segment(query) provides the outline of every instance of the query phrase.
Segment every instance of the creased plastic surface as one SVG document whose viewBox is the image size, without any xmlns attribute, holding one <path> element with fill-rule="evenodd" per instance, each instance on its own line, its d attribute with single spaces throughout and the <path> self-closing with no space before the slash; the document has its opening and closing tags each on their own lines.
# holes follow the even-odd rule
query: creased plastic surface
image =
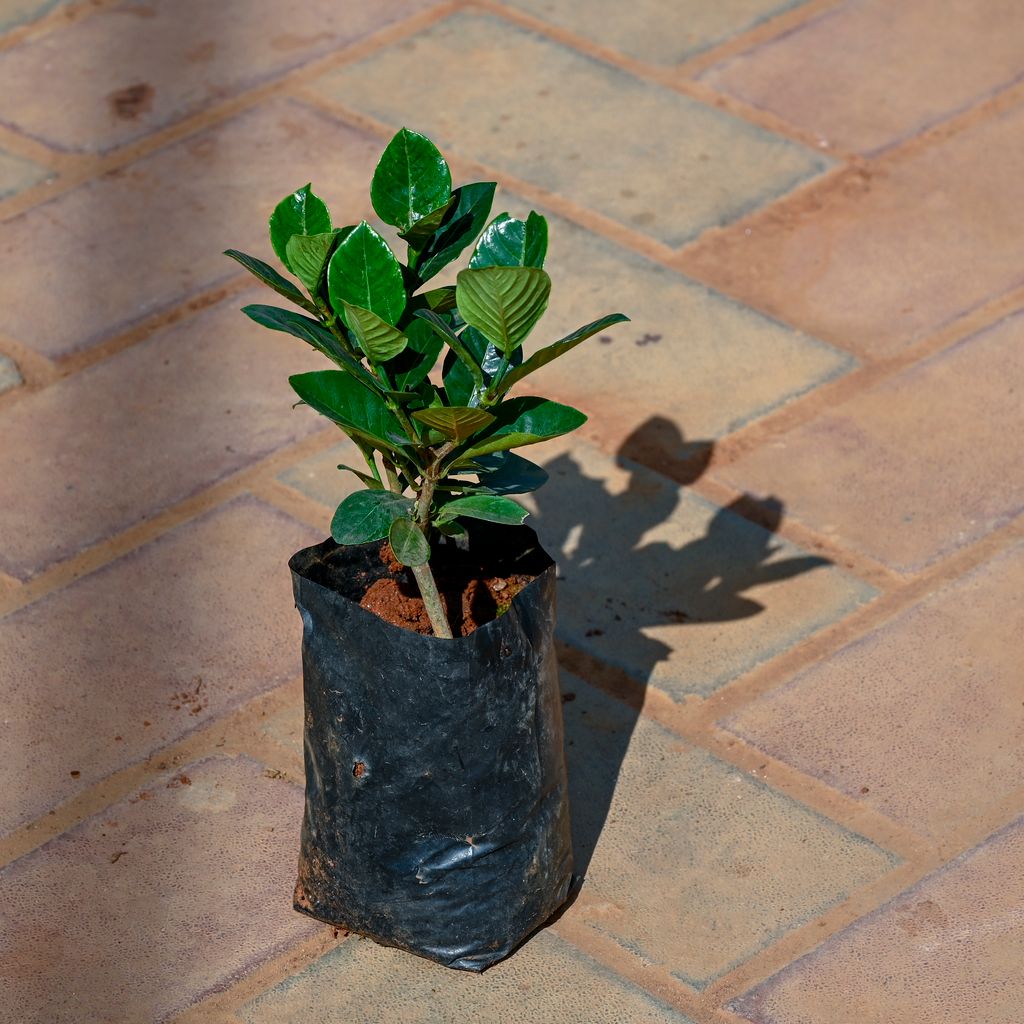
<svg viewBox="0 0 1024 1024">
<path fill-rule="evenodd" d="M 446 641 L 400 629 L 361 608 L 353 599 L 315 580 L 325 555 L 356 572 L 377 556 L 376 545 L 339 549 L 329 541 L 296 553 L 291 562 L 296 603 L 303 620 L 306 798 L 295 906 L 302 913 L 456 968 L 479 971 L 502 959 L 565 903 L 571 882 L 572 858 L 560 699 L 554 645 L 555 568 L 544 554 L 548 567 L 514 599 L 509 611 L 464 638 Z M 533 531 L 517 528 L 522 543 L 539 550 Z"/>
</svg>

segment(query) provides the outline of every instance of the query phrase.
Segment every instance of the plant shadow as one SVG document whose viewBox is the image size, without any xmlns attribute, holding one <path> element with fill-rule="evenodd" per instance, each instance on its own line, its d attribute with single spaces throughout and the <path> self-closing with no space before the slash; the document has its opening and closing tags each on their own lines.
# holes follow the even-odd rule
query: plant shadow
<svg viewBox="0 0 1024 1024">
<path fill-rule="evenodd" d="M 624 488 L 613 493 L 602 479 L 588 476 L 572 453 L 560 455 L 545 465 L 553 482 L 534 496 L 537 533 L 558 563 L 560 580 L 559 617 L 570 625 L 564 636 L 603 638 L 625 657 L 632 686 L 613 684 L 620 699 L 601 712 L 571 691 L 563 694 L 577 876 L 585 875 L 609 813 L 621 768 L 655 668 L 669 657 L 674 648 L 644 631 L 649 627 L 677 624 L 720 623 L 752 618 L 766 607 L 746 592 L 832 563 L 820 555 L 777 558 L 778 546 L 772 539 L 783 518 L 785 505 L 778 497 L 742 496 L 713 514 L 703 534 L 678 546 L 656 537 L 655 531 L 674 516 L 680 501 L 680 489 L 651 473 L 652 468 L 684 487 L 703 475 L 713 455 L 713 441 L 687 441 L 673 422 L 655 415 L 643 423 L 620 445 L 615 461 L 628 474 Z M 603 595 L 587 601 L 586 609 L 573 605 L 574 595 Z"/>
</svg>

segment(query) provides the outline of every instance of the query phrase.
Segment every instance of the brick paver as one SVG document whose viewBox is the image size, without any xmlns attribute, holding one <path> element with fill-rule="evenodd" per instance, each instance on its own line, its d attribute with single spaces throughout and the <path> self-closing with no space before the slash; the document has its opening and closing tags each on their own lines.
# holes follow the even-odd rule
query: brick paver
<svg viewBox="0 0 1024 1024">
<path fill-rule="evenodd" d="M 684 267 L 697 277 L 820 338 L 871 356 L 890 356 L 970 310 L 1022 284 L 1018 242 L 1024 226 L 1024 179 L 1015 171 L 1024 157 L 1024 105 L 1020 105 L 901 158 L 868 166 L 773 208 L 697 245 L 685 257 Z M 979 159 L 979 153 L 1002 153 L 1001 160 Z"/>
<path fill-rule="evenodd" d="M 1021 76 L 1020 41 L 1024 26 L 1024 9 L 1012 0 L 906 0 L 895 5 L 887 0 L 852 0 L 837 5 L 795 30 L 708 70 L 702 77 L 710 86 L 777 114 L 792 123 L 846 149 L 869 152 L 890 146 L 1016 81 Z M 912 61 L 901 59 L 912 52 Z"/>
<path fill-rule="evenodd" d="M 1024 300 L 1021 11 L 1008 0 L 635 0 L 390 0 L 360 5 L 233 0 L 0 0 L 0 883 L 0 1023 L 267 1024 L 288 1021 L 658 1022 L 662 1024 L 1010 1024 L 1019 1020 L 1024 779 L 1020 638 Z M 281 197 L 310 179 L 343 225 L 372 215 L 366 186 L 388 134 L 402 123 L 433 135 L 452 159 L 455 180 L 499 179 L 495 210 L 548 216 L 553 300 L 527 350 L 615 309 L 633 318 L 547 367 L 523 389 L 578 406 L 591 417 L 580 434 L 523 452 L 550 470 L 530 520 L 559 562 L 559 648 L 573 670 L 563 688 L 577 870 L 587 877 L 577 902 L 503 964 L 477 978 L 331 932 L 290 910 L 301 805 L 300 631 L 285 561 L 293 550 L 325 537 L 334 505 L 359 484 L 336 464 L 361 465 L 353 446 L 293 398 L 286 376 L 327 365 L 299 341 L 251 325 L 237 306 L 278 300 L 220 254 L 228 246 L 271 260 L 266 218 Z"/>
<path fill-rule="evenodd" d="M 1024 485 L 1019 472 L 1019 449 L 1011 440 L 1024 432 L 1024 397 L 1017 383 L 1024 371 L 1024 314 L 1017 314 L 863 393 L 823 416 L 742 458 L 723 473 L 725 478 L 738 486 L 758 488 L 775 487 L 788 497 L 791 513 L 844 545 L 862 550 L 901 571 L 914 572 L 1014 518 L 1024 505 Z M 813 459 L 816 472 L 806 473 Z"/>
<path fill-rule="evenodd" d="M 397 48 L 381 51 L 325 76 L 316 87 L 323 96 L 396 126 L 407 124 L 431 135 L 452 152 L 499 167 L 534 184 L 572 196 L 573 200 L 673 246 L 689 240 L 708 227 L 730 221 L 821 172 L 828 162 L 818 154 L 667 89 L 644 81 L 488 14 L 459 13 Z M 491 98 L 486 106 L 477 100 L 481 94 Z"/>
<path fill-rule="evenodd" d="M 235 275 L 241 269 L 221 254 L 231 246 L 266 258 L 270 253 L 265 222 L 281 197 L 312 178 L 327 201 L 340 211 L 357 217 L 367 204 L 365 187 L 379 147 L 367 137 L 290 101 L 274 101 L 81 186 L 0 226 L 0 259 L 4 262 L 7 300 L 0 308 L 0 330 L 46 356 L 60 356 L 84 347 Z M 39 303 L 37 283 L 58 266 L 62 268 L 62 302 Z"/>
<path fill-rule="evenodd" d="M 221 988 L 312 931 L 316 926 L 292 912 L 290 896 L 294 870 L 295 830 L 301 817 L 302 795 L 298 786 L 266 777 L 256 761 L 216 757 L 157 776 L 149 789 L 110 807 L 3 870 L 0 877 L 5 892 L 4 923 L 0 939 L 0 1020 L 76 1024 L 89 1021 L 161 1022 L 204 995 Z"/>
<path fill-rule="evenodd" d="M 1024 680 L 1020 672 L 1019 637 L 1004 625 L 1024 618 L 1024 545 L 1018 545 L 791 682 L 737 713 L 724 724 L 750 742 L 924 833 L 941 836 L 1024 784 Z"/>
<path fill-rule="evenodd" d="M 277 0 L 183 0 L 145 7 L 130 0 L 0 55 L 0 95 L 19 100 L 5 103 L 5 120 L 28 135 L 63 150 L 102 151 L 132 141 L 242 89 L 252 87 L 428 5 L 432 0 L 379 0 L 369 5 L 341 6 L 331 0 L 315 0 L 291 7 L 285 20 Z M 55 93 L 65 101 L 54 102 Z"/>
<path fill-rule="evenodd" d="M 135 762 L 259 694 L 294 677 L 300 670 L 298 647 L 301 631 L 284 565 L 292 551 L 320 539 L 317 533 L 252 498 L 243 498 L 188 523 L 44 599 L 0 620 L 0 673 L 7 695 L 0 763 L 0 834 L 39 816 L 118 769 Z"/>
<path fill-rule="evenodd" d="M 1019 1019 L 1024 982 L 1019 966 L 1024 958 L 1024 926 L 1020 911 L 1024 894 L 1024 821 L 1019 821 L 999 835 L 914 888 L 737 1001 L 733 1009 L 757 1024 L 952 1024 L 968 1021 L 990 1024 L 1013 1024 Z"/>
</svg>

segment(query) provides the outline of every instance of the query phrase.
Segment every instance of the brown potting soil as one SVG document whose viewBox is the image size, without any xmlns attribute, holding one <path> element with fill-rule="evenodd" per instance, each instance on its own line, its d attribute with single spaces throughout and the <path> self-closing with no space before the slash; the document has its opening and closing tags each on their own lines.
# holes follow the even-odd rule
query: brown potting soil
<svg viewBox="0 0 1024 1024">
<path fill-rule="evenodd" d="M 458 636 L 466 636 L 507 610 L 512 600 L 537 575 L 528 573 L 503 574 L 484 559 L 470 557 L 469 552 L 451 551 L 447 558 L 434 560 L 431 565 L 453 633 Z M 371 582 L 359 602 L 361 606 L 395 625 L 425 635 L 434 634 L 413 573 L 395 560 L 389 544 L 385 541 L 381 546 L 380 559 L 386 572 Z"/>
</svg>

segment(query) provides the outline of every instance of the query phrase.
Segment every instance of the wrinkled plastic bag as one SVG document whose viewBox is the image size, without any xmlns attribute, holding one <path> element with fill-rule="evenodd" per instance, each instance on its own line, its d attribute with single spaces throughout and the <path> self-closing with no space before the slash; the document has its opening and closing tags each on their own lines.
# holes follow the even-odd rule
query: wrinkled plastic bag
<svg viewBox="0 0 1024 1024">
<path fill-rule="evenodd" d="M 379 571 L 379 544 L 340 548 L 331 541 L 297 552 L 290 561 L 296 604 L 303 620 L 306 798 L 294 908 L 315 918 L 458 969 L 480 971 L 504 958 L 566 902 L 572 880 L 572 854 L 560 698 L 554 642 L 555 568 L 530 529 L 519 526 L 504 534 L 545 569 L 514 598 L 508 611 L 463 638 L 440 640 L 396 627 L 357 605 L 368 572 Z"/>
</svg>

